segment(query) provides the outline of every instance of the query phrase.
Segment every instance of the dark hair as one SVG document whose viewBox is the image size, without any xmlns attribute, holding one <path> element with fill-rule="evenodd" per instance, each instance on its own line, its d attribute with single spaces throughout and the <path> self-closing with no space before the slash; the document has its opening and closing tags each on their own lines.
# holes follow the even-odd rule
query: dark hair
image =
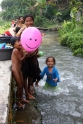
<svg viewBox="0 0 83 124">
<path fill-rule="evenodd" d="M 15 31 L 16 35 L 21 28 L 20 27 L 16 27 Z"/>
<path fill-rule="evenodd" d="M 47 63 L 49 58 L 52 58 L 55 65 L 56 63 L 56 61 L 54 57 L 50 56 L 46 58 L 46 65 Z"/>
<path fill-rule="evenodd" d="M 24 20 L 24 16 L 23 16 L 19 16 L 18 19 L 21 19 L 19 18 L 23 17 Z"/>
<path fill-rule="evenodd" d="M 10 40 L 12 46 L 14 46 L 14 45 L 17 40 L 20 41 L 20 38 L 18 37 L 12 37 Z"/>
<path fill-rule="evenodd" d="M 24 21 L 25 21 L 27 17 L 31 17 L 34 23 L 34 17 L 31 15 L 28 14 L 24 16 Z"/>
</svg>

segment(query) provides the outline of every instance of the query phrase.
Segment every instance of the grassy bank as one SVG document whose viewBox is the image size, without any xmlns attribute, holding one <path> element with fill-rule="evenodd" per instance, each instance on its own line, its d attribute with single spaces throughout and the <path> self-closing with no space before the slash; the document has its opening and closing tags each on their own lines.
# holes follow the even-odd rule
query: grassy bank
<svg viewBox="0 0 83 124">
<path fill-rule="evenodd" d="M 11 22 L 7 21 L 0 20 L 0 34 L 2 34 L 7 30 L 8 30 L 11 25 Z"/>
</svg>

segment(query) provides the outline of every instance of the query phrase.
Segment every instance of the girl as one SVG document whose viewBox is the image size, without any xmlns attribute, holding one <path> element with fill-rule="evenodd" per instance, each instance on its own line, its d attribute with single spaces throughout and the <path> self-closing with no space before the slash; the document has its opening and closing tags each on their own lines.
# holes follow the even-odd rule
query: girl
<svg viewBox="0 0 83 124">
<path fill-rule="evenodd" d="M 24 17 L 22 16 L 21 15 L 18 19 L 18 23 L 16 24 L 15 28 L 14 32 L 15 30 L 15 34 L 17 34 L 20 29 L 24 26 Z"/>
<path fill-rule="evenodd" d="M 23 60 L 22 70 L 25 84 L 24 88 L 25 86 L 26 96 L 27 98 L 32 99 L 36 99 L 30 94 L 33 94 L 33 89 L 32 91 L 33 87 L 32 89 L 33 85 L 33 80 L 34 82 L 37 78 L 38 76 L 39 78 L 40 70 L 37 58 L 38 50 L 38 49 L 32 52 L 30 52 L 29 51 L 28 56 L 24 62 Z M 24 18 L 24 22 L 25 26 L 19 30 L 19 33 L 18 31 L 17 36 L 20 36 L 24 29 L 29 27 L 33 26 L 34 22 L 34 19 L 32 15 L 25 15 Z M 27 76 L 28 78 L 28 91 L 27 88 Z"/>
<path fill-rule="evenodd" d="M 59 74 L 57 68 L 54 66 L 56 62 L 54 57 L 51 56 L 47 58 L 46 61 L 47 66 L 46 66 L 40 74 L 41 78 L 43 78 L 46 73 L 46 75 L 47 77 L 45 86 L 47 87 L 51 86 L 52 87 L 56 87 L 58 82 L 60 81 L 59 76 Z"/>
</svg>

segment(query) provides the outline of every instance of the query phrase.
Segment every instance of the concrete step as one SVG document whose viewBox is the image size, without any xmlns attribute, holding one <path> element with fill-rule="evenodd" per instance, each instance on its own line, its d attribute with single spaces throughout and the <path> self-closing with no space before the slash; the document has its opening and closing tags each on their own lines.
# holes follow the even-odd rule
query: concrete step
<svg viewBox="0 0 83 124">
<path fill-rule="evenodd" d="M 0 124 L 8 124 L 8 118 L 9 108 L 10 104 L 9 106 L 10 102 L 9 101 L 10 99 L 10 90 L 11 86 L 10 88 L 11 82 L 11 76 L 12 78 L 11 73 L 10 67 L 11 65 L 11 61 L 9 60 L 7 61 L 0 61 Z"/>
</svg>

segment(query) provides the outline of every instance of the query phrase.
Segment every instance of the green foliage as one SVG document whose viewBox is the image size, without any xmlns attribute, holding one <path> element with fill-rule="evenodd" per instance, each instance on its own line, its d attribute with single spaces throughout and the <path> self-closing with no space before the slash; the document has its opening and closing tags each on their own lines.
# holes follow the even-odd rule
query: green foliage
<svg viewBox="0 0 83 124">
<path fill-rule="evenodd" d="M 10 28 L 10 23 L 6 23 L 3 28 L 4 30 Z"/>
<path fill-rule="evenodd" d="M 73 46 L 78 45 L 78 42 L 80 43 L 81 40 L 83 40 L 83 34 L 81 33 L 76 33 L 76 34 L 73 32 L 69 34 L 67 41 L 67 46 L 68 46 L 73 50 L 76 48 Z M 78 46 L 78 47 L 79 47 L 80 46 Z"/>
<path fill-rule="evenodd" d="M 46 9 L 44 9 L 42 14 L 48 19 L 53 19 L 55 16 L 57 12 L 56 6 L 53 6 L 49 4 L 46 6 Z"/>
<path fill-rule="evenodd" d="M 77 41 L 72 43 L 71 45 L 71 49 L 74 51 L 80 48 L 81 49 L 83 49 L 83 40 L 81 41 Z"/>
<path fill-rule="evenodd" d="M 75 50 L 74 49 L 73 55 L 74 55 L 77 56 L 75 55 L 82 56 L 83 58 L 83 48 L 79 48 Z"/>
<path fill-rule="evenodd" d="M 20 15 L 24 15 L 28 13 L 29 11 L 29 13 L 33 12 L 34 13 L 33 9 L 35 9 L 33 7 L 36 1 L 34 0 L 29 1 L 31 0 L 21 0 L 23 1 L 19 0 L 3 0 L 1 4 L 2 9 L 6 11 L 2 11 L 2 15 L 1 15 L 3 19 L 8 20 L 10 20 L 20 16 Z"/>
<path fill-rule="evenodd" d="M 68 34 L 64 34 L 63 36 L 59 38 L 60 44 L 64 46 L 68 46 L 67 45 Z"/>
<path fill-rule="evenodd" d="M 36 16 L 34 24 L 38 27 L 45 27 L 45 28 L 49 26 L 47 25 L 52 25 L 52 22 L 48 19 L 43 16 L 39 17 L 41 16 Z"/>
<path fill-rule="evenodd" d="M 81 2 L 74 0 L 70 0 L 71 10 L 70 17 L 71 15 L 71 21 L 66 21 L 68 22 L 64 21 L 63 25 L 62 23 L 62 27 L 63 28 L 59 29 L 59 40 L 61 45 L 68 46 L 72 51 L 74 56 L 75 55 L 83 56 L 83 27 L 82 29 L 83 25 L 83 16 L 80 22 L 76 22 L 76 14 L 81 4 Z"/>
<path fill-rule="evenodd" d="M 62 19 L 63 20 L 70 20 L 70 9 L 71 8 L 67 7 L 65 9 L 61 11 L 62 13 L 62 17 L 61 15 Z"/>
<path fill-rule="evenodd" d="M 70 22 L 63 21 L 65 22 L 62 24 L 62 28 L 59 29 L 59 40 L 61 45 L 67 46 L 72 50 L 73 54 L 73 55 L 77 55 L 82 56 L 83 54 L 83 29 L 81 25 L 80 24 L 75 26 L 74 25 L 72 21 Z"/>
<path fill-rule="evenodd" d="M 0 34 L 2 34 L 7 30 L 8 30 L 11 24 L 11 22 L 7 21 L 0 21 Z"/>
<path fill-rule="evenodd" d="M 59 33 L 61 36 L 70 32 L 73 32 L 71 31 L 75 28 L 74 27 L 73 23 L 68 21 L 64 21 L 63 25 L 62 23 L 62 28 L 59 29 Z"/>
</svg>

